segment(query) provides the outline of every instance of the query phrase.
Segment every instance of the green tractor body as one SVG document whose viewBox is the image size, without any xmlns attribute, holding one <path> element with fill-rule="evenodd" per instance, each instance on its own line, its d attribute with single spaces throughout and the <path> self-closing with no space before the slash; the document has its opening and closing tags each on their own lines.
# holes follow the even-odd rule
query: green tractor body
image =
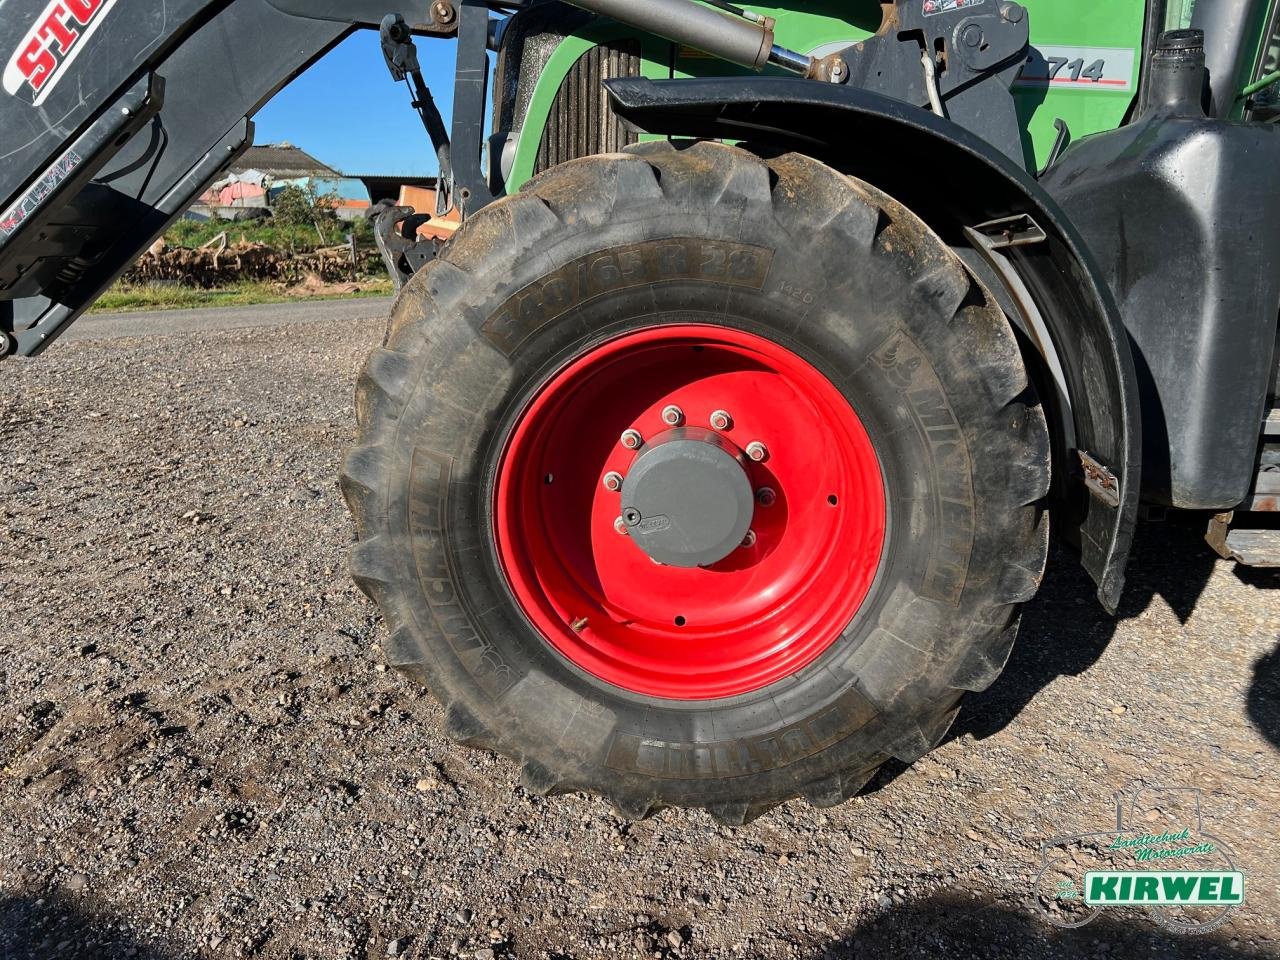
<svg viewBox="0 0 1280 960">
<path fill-rule="evenodd" d="M 1075 138 L 1116 128 L 1126 119 L 1139 85 L 1146 11 L 1144 3 L 1095 0 L 1066 4 L 1052 0 L 1027 0 L 1032 46 L 1036 52 L 1013 87 L 1028 171 L 1042 168 L 1059 136 L 1054 121 L 1064 121 Z M 652 80 L 748 74 L 748 70 L 718 61 L 688 46 L 642 34 L 616 22 L 583 25 L 554 46 L 538 72 L 526 81 L 532 86 L 507 188 L 518 189 L 538 166 L 538 149 L 565 80 L 584 55 L 601 44 L 631 43 L 637 74 Z M 776 43 L 794 50 L 821 54 L 843 49 L 876 33 L 882 19 L 878 3 L 823 2 L 774 5 L 748 4 L 747 9 L 777 20 Z M 1168 28 L 1190 25 L 1171 13 Z"/>
</svg>

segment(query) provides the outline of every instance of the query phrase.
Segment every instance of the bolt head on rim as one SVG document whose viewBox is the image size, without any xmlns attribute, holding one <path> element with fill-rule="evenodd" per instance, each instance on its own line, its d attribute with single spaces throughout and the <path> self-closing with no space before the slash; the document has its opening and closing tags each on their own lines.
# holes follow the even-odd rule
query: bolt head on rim
<svg viewBox="0 0 1280 960">
<path fill-rule="evenodd" d="M 685 324 L 643 328 L 599 343 L 570 360 L 533 391 L 505 438 L 493 487 L 493 536 L 496 555 L 515 601 L 537 633 L 575 669 L 642 696 L 699 700 L 750 693 L 783 679 L 812 663 L 839 638 L 868 594 L 879 566 L 886 520 L 883 476 L 869 437 L 846 397 L 812 364 L 772 339 L 724 326 Z M 766 445 L 786 436 L 785 456 L 771 457 Z M 753 442 L 741 449 L 727 435 L 730 429 Z M 645 439 L 643 424 L 667 428 Z M 695 411 L 711 411 L 699 424 Z"/>
</svg>

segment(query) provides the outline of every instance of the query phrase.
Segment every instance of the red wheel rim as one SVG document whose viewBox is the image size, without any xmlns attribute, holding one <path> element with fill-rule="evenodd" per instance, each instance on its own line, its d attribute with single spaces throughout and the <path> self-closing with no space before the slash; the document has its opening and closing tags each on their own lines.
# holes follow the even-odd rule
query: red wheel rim
<svg viewBox="0 0 1280 960">
<path fill-rule="evenodd" d="M 654 697 L 700 700 L 750 693 L 795 673 L 817 659 L 847 627 L 866 597 L 878 570 L 885 532 L 885 494 L 879 461 L 864 427 L 848 401 L 823 374 L 783 345 L 735 329 L 693 324 L 647 328 L 610 339 L 568 363 L 539 390 L 517 419 L 502 454 L 494 492 L 494 532 L 499 562 L 524 615 L 555 650 L 587 673 L 629 691 Z M 659 565 L 619 528 L 620 494 L 605 484 L 609 472 L 624 476 L 638 455 L 619 441 L 625 430 L 637 430 L 647 443 L 657 443 L 672 428 L 663 421 L 663 409 L 673 405 L 683 411 L 685 426 L 712 429 L 712 412 L 729 411 L 732 425 L 715 433 L 736 451 L 760 441 L 768 452 L 763 462 L 741 459 L 756 497 L 750 535 L 722 561 L 694 568 Z"/>
</svg>

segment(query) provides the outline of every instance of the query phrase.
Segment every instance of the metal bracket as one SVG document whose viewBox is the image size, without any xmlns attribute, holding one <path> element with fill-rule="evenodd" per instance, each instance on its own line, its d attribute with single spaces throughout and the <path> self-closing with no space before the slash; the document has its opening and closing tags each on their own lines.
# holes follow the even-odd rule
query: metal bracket
<svg viewBox="0 0 1280 960">
<path fill-rule="evenodd" d="M 1110 507 L 1118 507 L 1120 503 L 1120 490 L 1118 480 L 1114 473 L 1086 452 L 1076 451 L 1083 469 L 1085 486 L 1094 497 Z"/>
<path fill-rule="evenodd" d="M 425 241 L 417 239 L 417 229 L 431 219 L 430 215 L 417 213 L 410 207 L 391 205 L 388 200 L 370 210 L 370 217 L 373 221 L 376 244 L 393 282 L 394 288 L 398 292 L 411 277 L 427 263 L 434 259 L 439 248 L 436 241 Z"/>
<path fill-rule="evenodd" d="M 989 239 L 986 245 L 991 250 L 1009 247 L 1030 245 L 1044 242 L 1047 238 L 1046 233 L 1029 214 L 1019 214 L 1013 216 L 992 220 L 977 225 L 971 229 Z"/>
<path fill-rule="evenodd" d="M 452 129 L 452 162 L 450 192 L 463 220 L 470 214 L 493 202 L 495 198 L 481 164 L 484 141 L 484 121 L 489 73 L 488 52 L 489 30 L 489 10 L 483 0 L 463 0 L 459 14 Z"/>
<path fill-rule="evenodd" d="M 1022 66 L 1030 40 L 1027 11 L 1017 3 L 1000 0 L 966 0 L 962 5 L 936 0 L 901 0 L 883 4 L 884 18 L 877 34 L 839 52 L 847 65 L 849 85 L 890 96 L 942 114 L 979 135 L 1022 165 L 1024 152 L 1011 87 Z"/>
<path fill-rule="evenodd" d="M 1061 357 L 1043 315 L 1034 297 L 1016 268 L 1006 255 L 999 252 L 999 239 L 1003 239 L 1002 231 L 995 238 L 973 227 L 965 227 L 964 231 L 980 261 L 994 275 L 989 279 L 983 277 L 1010 319 L 1030 341 L 1043 360 L 1051 378 L 1057 405 L 1069 415 L 1060 427 L 1067 450 L 1073 448 L 1076 442 L 1073 405 Z M 979 266 L 964 255 L 962 248 L 959 252 L 972 271 Z M 1002 289 L 1007 295 L 1007 304 L 1001 295 Z M 997 225 L 1003 221 L 991 221 Z"/>
<path fill-rule="evenodd" d="M 1070 131 L 1066 122 L 1060 118 L 1055 118 L 1054 123 L 1056 134 L 1055 141 L 1043 167 L 1035 173 L 1035 178 L 1039 180 L 1057 163 L 1066 147 L 1071 141 Z"/>
<path fill-rule="evenodd" d="M 1208 523 L 1205 536 L 1206 543 L 1221 557 L 1230 560 L 1237 558 L 1227 544 L 1227 538 L 1230 532 L 1234 515 L 1233 511 L 1225 511 L 1214 515 Z"/>
</svg>

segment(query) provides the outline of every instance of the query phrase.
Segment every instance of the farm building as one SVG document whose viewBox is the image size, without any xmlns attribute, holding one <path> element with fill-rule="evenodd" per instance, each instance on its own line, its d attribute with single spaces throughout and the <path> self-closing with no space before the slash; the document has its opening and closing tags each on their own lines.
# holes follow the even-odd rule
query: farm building
<svg viewBox="0 0 1280 960">
<path fill-rule="evenodd" d="M 202 204 L 209 207 L 254 208 L 271 207 L 274 197 L 287 186 L 314 187 L 318 192 L 336 194 L 340 208 L 367 209 L 370 204 L 369 191 L 361 180 L 347 177 L 292 144 L 282 143 L 250 147 L 210 189 L 202 198 Z"/>
<path fill-rule="evenodd" d="M 280 191 L 291 185 L 305 188 L 312 187 L 319 193 L 336 195 L 338 216 L 349 219 L 360 216 L 373 204 L 386 200 L 427 213 L 435 213 L 437 178 L 375 174 L 347 175 L 322 162 L 295 145 L 286 142 L 250 147 L 204 195 L 192 213 L 198 217 L 216 209 L 223 216 L 271 208 Z M 451 213 L 420 230 L 421 235 L 447 238 L 456 227 L 457 213 Z"/>
</svg>

